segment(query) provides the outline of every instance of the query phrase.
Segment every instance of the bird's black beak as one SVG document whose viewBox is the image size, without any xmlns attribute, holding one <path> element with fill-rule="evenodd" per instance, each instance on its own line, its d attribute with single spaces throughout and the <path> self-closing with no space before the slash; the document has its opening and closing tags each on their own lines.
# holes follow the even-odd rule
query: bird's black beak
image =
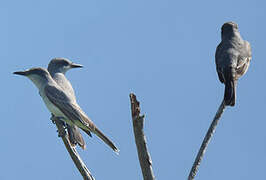
<svg viewBox="0 0 266 180">
<path fill-rule="evenodd" d="M 72 63 L 70 66 L 72 67 L 70 68 L 82 68 L 83 66 L 84 65 Z"/>
<path fill-rule="evenodd" d="M 27 72 L 25 71 L 17 71 L 15 72 L 12 73 L 14 74 L 26 76 L 27 74 Z"/>
</svg>

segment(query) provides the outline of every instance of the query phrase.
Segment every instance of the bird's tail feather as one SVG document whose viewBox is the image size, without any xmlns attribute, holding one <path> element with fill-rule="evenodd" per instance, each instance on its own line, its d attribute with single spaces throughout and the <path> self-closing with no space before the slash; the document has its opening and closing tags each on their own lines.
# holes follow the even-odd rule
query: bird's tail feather
<svg viewBox="0 0 266 180">
<path fill-rule="evenodd" d="M 83 128 L 82 129 L 88 136 L 92 137 L 92 135 L 90 131 Z"/>
<path fill-rule="evenodd" d="M 67 124 L 67 129 L 69 136 L 69 140 L 73 147 L 74 146 L 77 144 L 83 149 L 87 148 L 86 147 L 85 141 L 84 140 L 80 132 L 79 128 L 75 125 L 72 126 L 68 125 Z"/>
<path fill-rule="evenodd" d="M 115 143 L 111 143 L 113 142 L 107 138 L 100 130 L 95 127 L 94 132 L 99 138 L 100 138 L 110 147 L 117 153 L 119 153 L 119 149 L 113 144 Z"/>
<path fill-rule="evenodd" d="M 235 88 L 236 82 L 234 81 L 229 81 L 225 82 L 224 100 L 225 104 L 225 105 L 230 106 L 234 106 L 235 104 L 236 95 Z"/>
</svg>

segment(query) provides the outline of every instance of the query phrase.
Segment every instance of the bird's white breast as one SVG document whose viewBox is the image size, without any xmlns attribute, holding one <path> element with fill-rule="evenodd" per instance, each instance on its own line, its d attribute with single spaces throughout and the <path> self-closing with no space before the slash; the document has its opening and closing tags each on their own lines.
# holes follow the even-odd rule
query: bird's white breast
<svg viewBox="0 0 266 180">
<path fill-rule="evenodd" d="M 46 106 L 51 113 L 58 117 L 64 117 L 64 114 L 52 103 L 51 102 L 47 97 L 45 94 L 44 89 L 42 90 L 40 90 L 40 94 Z"/>
</svg>

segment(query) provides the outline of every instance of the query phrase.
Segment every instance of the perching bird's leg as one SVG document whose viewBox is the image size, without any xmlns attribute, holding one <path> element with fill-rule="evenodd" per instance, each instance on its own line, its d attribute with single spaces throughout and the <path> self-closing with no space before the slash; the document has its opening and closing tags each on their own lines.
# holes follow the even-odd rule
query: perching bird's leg
<svg viewBox="0 0 266 180">
<path fill-rule="evenodd" d="M 51 115 L 50 120 L 51 120 L 54 125 L 55 123 L 56 117 L 52 114 Z"/>
<path fill-rule="evenodd" d="M 62 121 L 63 117 L 57 117 L 52 114 L 51 118 L 50 118 L 55 125 L 55 122 L 57 122 L 61 124 L 64 128 L 62 129 L 57 130 L 58 134 L 58 137 L 62 137 L 66 136 L 66 130 L 65 132 L 66 126 L 66 125 L 64 121 L 63 120 Z"/>
</svg>

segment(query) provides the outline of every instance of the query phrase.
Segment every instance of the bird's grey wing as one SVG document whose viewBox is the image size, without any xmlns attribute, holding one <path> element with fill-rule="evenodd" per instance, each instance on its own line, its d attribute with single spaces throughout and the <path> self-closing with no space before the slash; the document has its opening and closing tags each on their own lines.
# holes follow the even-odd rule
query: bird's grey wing
<svg viewBox="0 0 266 180">
<path fill-rule="evenodd" d="M 252 56 L 252 52 L 250 43 L 248 41 L 244 41 L 245 47 L 247 54 L 251 59 Z"/>
<path fill-rule="evenodd" d="M 250 63 L 251 57 L 251 48 L 249 42 L 245 41 L 244 44 L 244 46 L 242 50 L 241 48 L 240 55 L 238 57 L 237 66 L 236 71 L 238 78 L 246 73 L 248 69 Z"/>
<path fill-rule="evenodd" d="M 217 46 L 216 50 L 215 55 L 216 68 L 218 75 L 219 79 L 223 84 L 225 81 L 223 73 L 223 69 L 221 65 L 222 57 L 223 53 L 222 55 L 223 52 L 222 43 L 221 43 Z"/>
<path fill-rule="evenodd" d="M 236 71 L 238 78 L 246 73 L 248 69 L 250 63 L 251 57 L 240 57 L 238 62 L 239 62 L 237 66 Z"/>
<path fill-rule="evenodd" d="M 93 123 L 86 115 L 81 109 L 78 104 L 77 104 L 69 98 L 67 94 L 63 91 L 54 86 L 46 86 L 44 90 L 47 97 L 65 116 L 75 124 L 76 124 L 75 121 L 78 121 L 83 125 L 92 130 L 96 129 L 95 128 L 95 126 Z"/>
<path fill-rule="evenodd" d="M 44 87 L 45 94 L 49 99 L 49 100 L 53 99 L 51 100 L 62 102 L 71 102 L 71 100 L 69 96 L 57 85 L 48 85 Z"/>
</svg>

